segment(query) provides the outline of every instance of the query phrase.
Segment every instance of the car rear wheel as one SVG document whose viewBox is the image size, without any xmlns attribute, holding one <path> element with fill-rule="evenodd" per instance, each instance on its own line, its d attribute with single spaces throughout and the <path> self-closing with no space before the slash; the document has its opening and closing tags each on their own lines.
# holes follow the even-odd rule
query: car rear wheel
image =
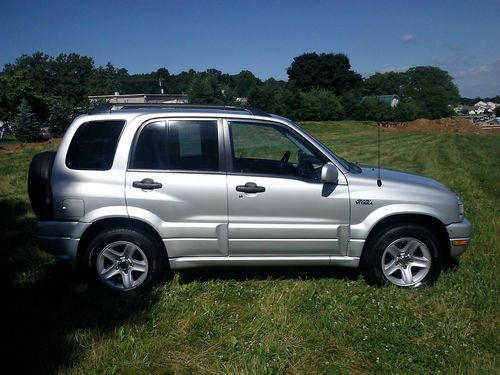
<svg viewBox="0 0 500 375">
<path fill-rule="evenodd" d="M 109 288 L 118 291 L 124 292 L 142 289 L 148 289 L 161 280 L 165 274 L 164 250 L 158 242 L 147 234 L 133 229 L 123 228 L 116 228 L 100 233 L 88 246 L 86 256 L 88 267 L 93 278 Z"/>
<path fill-rule="evenodd" d="M 393 227 L 372 239 L 368 245 L 362 264 L 365 277 L 369 283 L 378 285 L 391 284 L 401 287 L 417 287 L 431 284 L 436 281 L 441 269 L 441 259 L 439 243 L 434 235 L 427 229 L 418 225 L 408 224 Z"/>
</svg>

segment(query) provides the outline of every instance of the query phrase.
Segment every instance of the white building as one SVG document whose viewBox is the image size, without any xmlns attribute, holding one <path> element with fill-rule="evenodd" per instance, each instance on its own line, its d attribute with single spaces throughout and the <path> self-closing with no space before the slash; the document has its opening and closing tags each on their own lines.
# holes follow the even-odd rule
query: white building
<svg viewBox="0 0 500 375">
<path fill-rule="evenodd" d="M 480 101 L 476 103 L 475 103 L 473 109 L 469 111 L 470 116 L 471 115 L 478 115 L 486 113 L 490 113 L 494 112 L 497 106 L 500 106 L 497 104 L 492 102 L 488 102 Z"/>
<path fill-rule="evenodd" d="M 115 104 L 124 103 L 136 104 L 145 103 L 172 103 L 176 104 L 183 103 L 188 103 L 188 98 L 186 94 L 127 94 L 123 95 L 116 91 L 114 95 L 100 95 L 88 96 L 89 101 L 92 103 L 99 102 L 106 102 Z"/>
</svg>

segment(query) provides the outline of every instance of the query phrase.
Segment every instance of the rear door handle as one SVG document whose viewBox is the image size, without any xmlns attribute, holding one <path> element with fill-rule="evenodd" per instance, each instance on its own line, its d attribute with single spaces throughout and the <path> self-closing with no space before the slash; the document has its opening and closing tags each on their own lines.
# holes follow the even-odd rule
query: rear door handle
<svg viewBox="0 0 500 375">
<path fill-rule="evenodd" d="M 240 185 L 236 186 L 236 191 L 240 192 L 251 193 L 261 193 L 266 191 L 265 187 L 259 186 L 255 183 L 251 182 L 248 182 L 244 185 Z"/>
<path fill-rule="evenodd" d="M 132 185 L 134 188 L 138 188 L 142 189 L 147 190 L 159 189 L 162 188 L 162 184 L 158 182 L 156 182 L 152 179 L 148 178 L 146 178 L 141 181 L 134 181 Z"/>
</svg>

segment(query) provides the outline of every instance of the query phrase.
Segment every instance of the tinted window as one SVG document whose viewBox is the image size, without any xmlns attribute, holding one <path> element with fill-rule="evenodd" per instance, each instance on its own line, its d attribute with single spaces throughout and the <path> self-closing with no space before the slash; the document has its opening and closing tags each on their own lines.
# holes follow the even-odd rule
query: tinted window
<svg viewBox="0 0 500 375">
<path fill-rule="evenodd" d="M 155 123 L 147 125 L 141 132 L 137 141 L 134 155 L 130 168 L 139 169 L 177 170 L 196 171 L 219 171 L 219 163 L 218 132 L 216 121 L 190 120 L 170 120 L 168 124 L 168 131 L 166 131 L 162 123 Z"/>
<path fill-rule="evenodd" d="M 166 133 L 165 122 L 158 122 L 146 125 L 142 130 L 136 144 L 134 156 L 131 163 L 131 169 L 167 169 L 166 158 Z"/>
<path fill-rule="evenodd" d="M 174 121 L 169 121 L 168 144 L 168 155 L 169 169 L 176 170 L 219 171 L 219 157 L 218 142 L 217 121 L 179 120 Z"/>
<path fill-rule="evenodd" d="M 284 127 L 264 124 L 237 122 L 230 122 L 230 131 L 232 152 L 233 172 L 268 175 L 291 176 L 319 180 L 321 173 L 321 167 L 327 162 L 324 158 L 299 136 Z"/>
<path fill-rule="evenodd" d="M 72 169 L 95 170 L 109 170 L 112 166 L 116 149 L 120 135 L 126 121 L 118 120 L 111 121 L 95 121 L 82 124 L 75 133 L 69 147 L 66 159 L 66 165 Z"/>
</svg>

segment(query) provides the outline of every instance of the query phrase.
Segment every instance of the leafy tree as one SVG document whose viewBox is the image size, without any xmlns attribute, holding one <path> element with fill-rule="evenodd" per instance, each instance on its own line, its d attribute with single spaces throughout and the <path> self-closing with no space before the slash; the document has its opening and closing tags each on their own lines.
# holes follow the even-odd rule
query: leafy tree
<svg viewBox="0 0 500 375">
<path fill-rule="evenodd" d="M 305 120 L 314 120 L 318 121 L 325 120 L 339 120 L 342 115 L 342 106 L 336 96 L 329 92 L 322 90 L 314 90 L 302 94 L 303 100 L 303 106 L 300 115 L 300 119 Z"/>
<path fill-rule="evenodd" d="M 407 84 L 404 89 L 404 96 L 409 99 L 413 100 L 415 104 L 419 107 L 420 115 L 425 118 L 434 119 L 450 116 L 454 113 L 449 106 L 458 102 L 460 98 L 457 86 L 453 82 L 452 78 L 447 72 L 436 67 L 425 66 L 411 68 L 405 73 L 407 77 Z"/>
<path fill-rule="evenodd" d="M 486 103 L 487 102 L 490 101 L 495 103 L 500 104 L 500 95 L 496 95 L 495 97 L 485 98 Z"/>
<path fill-rule="evenodd" d="M 286 112 L 284 105 L 281 100 L 283 91 L 286 90 L 287 83 L 283 81 L 280 81 L 270 78 L 260 85 L 252 87 L 248 95 L 249 103 L 252 106 L 257 107 L 269 112 L 279 114 Z"/>
<path fill-rule="evenodd" d="M 236 104 L 236 97 L 249 98 L 249 104 L 280 115 L 295 118 L 305 117 L 310 118 L 338 118 L 338 99 L 343 107 L 344 116 L 350 118 L 367 118 L 374 115 L 399 119 L 413 118 L 417 115 L 432 118 L 447 116 L 452 112 L 448 105 L 458 102 L 458 91 L 447 72 L 433 67 L 415 67 L 403 73 L 392 72 L 376 74 L 362 82 L 361 76 L 351 70 L 349 59 L 343 54 L 307 53 L 295 58 L 288 70 L 289 82 L 270 79 L 263 82 L 246 69 L 235 75 L 224 74 L 217 69 L 209 69 L 204 72 L 186 71 L 173 76 L 165 67 L 150 73 L 129 75 L 126 69 L 115 68 L 110 62 L 103 67 L 95 67 L 92 58 L 75 54 L 61 54 L 55 58 L 37 51 L 31 56 L 23 55 L 12 64 L 6 64 L 0 75 L 0 119 L 11 122 L 17 114 L 16 109 L 24 98 L 39 121 L 48 121 L 54 100 L 75 113 L 83 111 L 89 106 L 87 95 L 110 94 L 116 91 L 126 94 L 139 93 L 160 93 L 159 80 L 167 93 L 188 93 L 189 100 L 194 103 Z M 379 95 L 397 93 L 402 100 L 399 106 L 388 114 L 378 103 L 364 103 L 362 97 L 372 95 Z"/>
<path fill-rule="evenodd" d="M 419 113 L 419 109 L 417 105 L 413 101 L 405 102 L 400 101 L 396 107 L 392 109 L 392 121 L 400 121 L 404 122 L 408 121 L 412 121 L 418 118 Z"/>
<path fill-rule="evenodd" d="M 206 77 L 200 76 L 194 79 L 188 92 L 189 103 L 202 104 L 221 104 L 222 89 L 219 93 L 217 83 L 212 77 L 204 76 Z"/>
<path fill-rule="evenodd" d="M 300 114 L 300 110 L 303 106 L 303 100 L 301 92 L 298 88 L 293 82 L 289 82 L 278 94 L 277 98 L 279 106 L 277 114 L 291 118 L 298 118 Z"/>
<path fill-rule="evenodd" d="M 41 124 L 38 121 L 33 113 L 31 112 L 31 108 L 28 103 L 24 98 L 18 108 L 18 113 L 15 118 L 13 124 L 13 130 L 15 134 L 16 138 L 22 142 L 37 142 L 42 140 L 42 137 L 40 133 Z"/>
<path fill-rule="evenodd" d="M 362 97 L 361 93 L 357 90 L 352 90 L 339 97 L 339 99 L 343 109 L 343 118 L 352 119 L 356 119 L 358 113 L 360 109 Z"/>
<path fill-rule="evenodd" d="M 44 100 L 43 93 L 46 89 L 44 85 L 51 86 L 52 82 L 47 78 L 47 73 L 49 57 L 41 53 L 37 53 L 32 56 L 23 55 L 17 59 L 15 64 L 6 64 L 3 71 L 0 74 L 0 115 L 2 120 L 13 121 L 17 113 L 17 109 L 21 103 L 22 99 L 26 99 L 39 118 L 44 119 L 48 116 L 48 109 Z"/>
<path fill-rule="evenodd" d="M 394 119 L 391 106 L 387 103 L 377 99 L 378 98 L 366 98 L 361 101 L 359 108 L 358 116 L 359 117 L 355 119 L 362 120 L 385 121 L 390 121 Z"/>
<path fill-rule="evenodd" d="M 268 112 L 292 118 L 299 118 L 300 116 L 303 105 L 303 100 L 302 93 L 293 82 L 289 82 L 279 81 L 271 78 L 267 80 L 261 85 L 254 87 L 249 94 L 249 105 L 260 108 Z"/>
<path fill-rule="evenodd" d="M 497 106 L 495 110 L 495 115 L 496 117 L 500 117 L 500 106 Z"/>
<path fill-rule="evenodd" d="M 482 100 L 480 97 L 472 98 L 467 98 L 463 97 L 461 98 L 460 99 L 460 104 L 467 105 L 467 106 L 471 106 L 478 102 Z"/>
<path fill-rule="evenodd" d="M 118 91 L 124 94 L 151 93 L 160 93 L 162 88 L 167 92 L 173 92 L 176 90 L 172 90 L 172 77 L 166 68 L 160 68 L 155 72 L 144 74 L 129 75 L 126 69 L 116 69 L 117 80 L 117 84 L 112 92 Z M 160 80 L 161 82 L 161 89 L 160 86 Z"/>
<path fill-rule="evenodd" d="M 401 98 L 403 98 L 403 91 L 407 80 L 406 78 L 406 74 L 401 72 L 388 72 L 384 73 L 376 73 L 363 81 L 362 92 L 363 96 L 397 94 Z"/>
<path fill-rule="evenodd" d="M 336 95 L 341 95 L 346 92 L 357 87 L 361 84 L 362 80 L 360 75 L 351 70 L 351 66 L 348 57 L 343 54 L 325 53 L 318 54 L 316 53 L 306 53 L 295 58 L 287 71 L 290 81 L 295 83 L 300 90 L 309 91 L 313 89 L 321 89 L 331 91 Z"/>
<path fill-rule="evenodd" d="M 231 82 L 234 88 L 236 96 L 248 98 L 251 91 L 257 86 L 261 84 L 261 80 L 254 76 L 253 73 L 247 70 L 244 70 L 236 75 L 232 76 Z"/>
<path fill-rule="evenodd" d="M 12 79 L 24 85 L 23 89 L 35 94 L 41 94 L 46 93 L 47 90 L 51 90 L 58 78 L 54 76 L 51 70 L 51 65 L 52 57 L 40 52 L 36 52 L 32 55 L 23 55 L 16 59 L 15 64 L 5 64 L 3 71 L 3 75 L 8 79 Z"/>
<path fill-rule="evenodd" d="M 110 63 L 108 62 L 105 67 L 99 67 L 94 70 L 92 75 L 89 81 L 89 86 L 88 95 L 100 95 L 111 94 L 116 91 L 120 91 L 120 83 L 118 74 L 118 70 Z"/>
<path fill-rule="evenodd" d="M 191 86 L 193 81 L 198 75 L 198 73 L 192 69 L 188 71 L 184 71 L 177 75 L 171 76 L 169 83 L 169 87 L 168 92 L 184 93 L 188 92 Z"/>
<path fill-rule="evenodd" d="M 53 86 L 49 92 L 54 97 L 64 98 L 67 103 L 73 106 L 77 106 L 85 99 L 88 94 L 88 84 L 94 72 L 94 63 L 92 58 L 74 53 L 68 54 L 60 54 L 50 62 L 51 73 L 57 78 Z"/>
<path fill-rule="evenodd" d="M 50 115 L 48 121 L 49 131 L 53 137 L 62 137 L 66 131 L 71 122 L 72 118 L 71 110 L 67 107 L 63 105 L 60 101 L 55 100 L 51 103 L 50 110 Z"/>
</svg>

